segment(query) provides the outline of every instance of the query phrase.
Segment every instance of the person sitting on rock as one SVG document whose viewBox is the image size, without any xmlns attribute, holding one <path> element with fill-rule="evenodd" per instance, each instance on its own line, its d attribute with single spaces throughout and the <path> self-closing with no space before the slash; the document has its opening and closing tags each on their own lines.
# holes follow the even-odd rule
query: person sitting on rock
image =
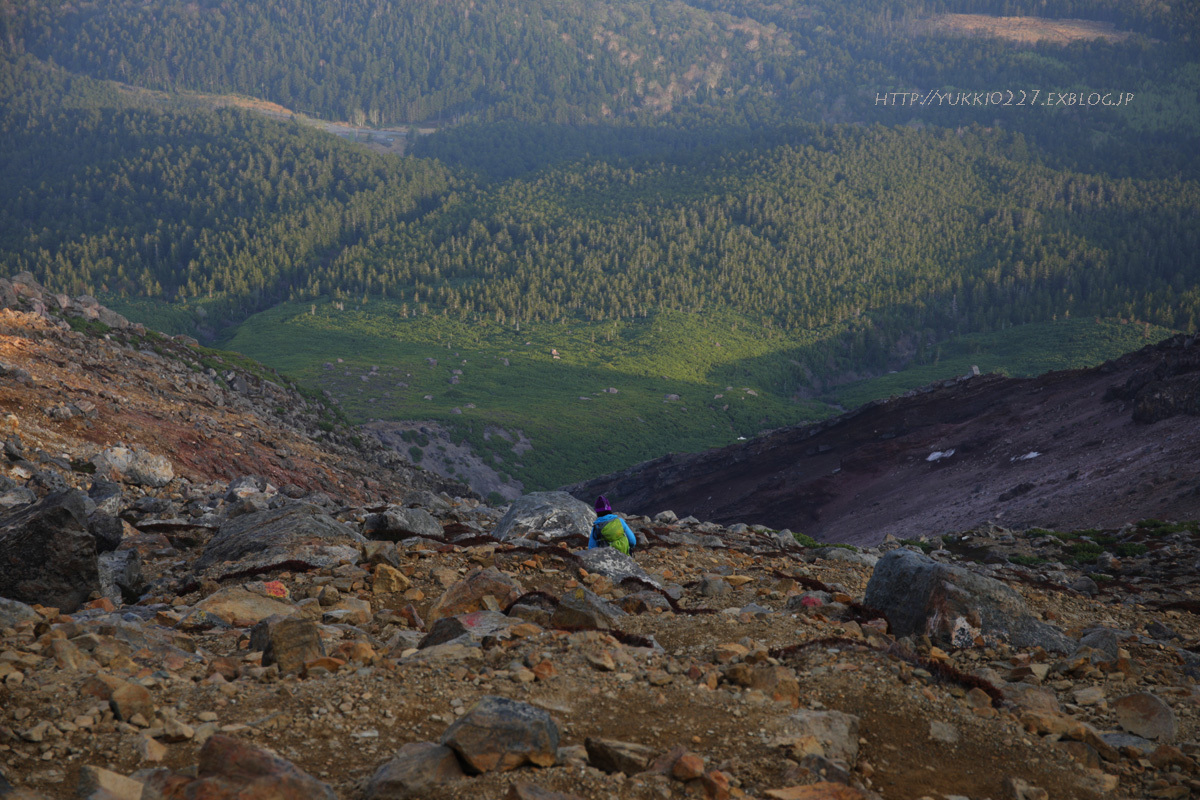
<svg viewBox="0 0 1200 800">
<path fill-rule="evenodd" d="M 598 517 L 592 527 L 588 545 L 589 549 L 608 546 L 613 548 L 624 554 L 632 554 L 637 544 L 636 536 L 625 522 L 613 510 L 609 501 L 602 495 L 596 500 L 595 509 Z"/>
</svg>

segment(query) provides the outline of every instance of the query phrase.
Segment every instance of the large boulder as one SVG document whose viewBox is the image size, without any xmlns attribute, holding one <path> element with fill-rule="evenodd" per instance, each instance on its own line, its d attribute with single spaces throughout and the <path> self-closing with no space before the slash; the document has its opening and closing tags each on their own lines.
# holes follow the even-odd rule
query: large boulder
<svg viewBox="0 0 1200 800">
<path fill-rule="evenodd" d="M 622 610 L 582 586 L 566 591 L 559 599 L 559 605 L 551 617 L 550 624 L 556 627 L 571 629 L 599 629 L 606 630 L 616 627 L 618 620 L 627 615 Z"/>
<path fill-rule="evenodd" d="M 453 749 L 431 742 L 412 742 L 402 746 L 392 760 L 379 767 L 366 788 L 365 800 L 399 800 L 424 797 L 429 790 L 464 776 Z"/>
<path fill-rule="evenodd" d="M 485 569 L 478 569 L 451 586 L 432 606 L 428 615 L 428 620 L 431 624 L 442 618 L 456 616 L 482 610 L 499 610 L 507 607 L 525 591 L 518 582 L 496 569 L 490 567 Z"/>
<path fill-rule="evenodd" d="M 575 534 L 589 537 L 596 515 L 588 505 L 564 492 L 535 492 L 521 497 L 514 501 L 493 532 L 493 536 L 500 541 L 544 536 L 548 539 L 561 538 Z"/>
<path fill-rule="evenodd" d="M 658 588 L 662 588 L 660 582 L 656 580 L 638 565 L 634 558 L 611 547 L 599 547 L 582 551 L 577 554 L 582 566 L 587 572 L 603 575 L 616 585 L 629 578 L 636 578 Z"/>
<path fill-rule="evenodd" d="M 231 626 L 242 627 L 251 626 L 271 617 L 289 617 L 299 614 L 299 608 L 288 600 L 270 597 L 250 591 L 242 586 L 229 586 L 221 589 L 197 603 L 196 612 L 215 618 Z"/>
<path fill-rule="evenodd" d="M 552 766 L 556 760 L 559 737 L 558 727 L 547 711 L 525 703 L 502 697 L 489 695 L 481 698 L 460 718 L 446 730 L 441 741 L 456 752 L 469 772 L 476 773 L 509 771 L 528 763 L 544 767 Z"/>
<path fill-rule="evenodd" d="M 158 770 L 148 775 L 147 786 L 155 796 L 202 798 L 206 800 L 317 800 L 337 800 L 337 796 L 330 787 L 314 778 L 290 762 L 268 751 L 224 734 L 216 734 L 207 739 L 201 748 L 194 780 L 167 770 Z"/>
<path fill-rule="evenodd" d="M 1173 741 L 1178 733 L 1178 723 L 1175 713 L 1167 703 L 1151 693 L 1141 692 L 1122 697 L 1115 701 L 1113 707 L 1120 725 L 1123 729 L 1140 737 L 1168 742 Z"/>
<path fill-rule="evenodd" d="M 297 504 L 239 516 L 223 523 L 196 563 L 196 568 L 215 578 L 264 572 L 276 569 L 303 570 L 335 567 L 344 559 L 356 561 L 365 538 L 348 526 L 333 519 L 313 505 Z"/>
<path fill-rule="evenodd" d="M 960 567 L 939 563 L 920 553 L 902 548 L 886 553 L 875 567 L 864 596 L 864 604 L 885 614 L 892 633 L 901 636 L 924 634 L 957 647 L 971 647 L 979 636 L 1007 641 L 1017 647 L 1040 647 L 1056 653 L 1072 653 L 1076 643 L 1058 629 L 1034 618 L 1018 593 L 998 580 L 978 575 Z"/>
<path fill-rule="evenodd" d="M 429 512 L 423 509 L 393 507 L 383 513 L 373 514 L 367 517 L 364 524 L 364 533 L 371 540 L 397 541 L 413 537 L 441 538 L 444 534 L 443 528 Z"/>
<path fill-rule="evenodd" d="M 95 539 L 87 530 L 86 495 L 75 489 L 50 494 L 40 502 L 23 508 L 0 519 L 0 596 L 32 604 L 37 603 L 58 608 L 68 613 L 77 609 L 93 592 L 101 590 Z"/>
<path fill-rule="evenodd" d="M 175 477 L 172 464 L 166 457 L 153 454 L 143 450 L 119 446 L 108 448 L 93 458 L 97 474 L 110 479 L 143 486 L 162 487 L 170 483 Z"/>
</svg>

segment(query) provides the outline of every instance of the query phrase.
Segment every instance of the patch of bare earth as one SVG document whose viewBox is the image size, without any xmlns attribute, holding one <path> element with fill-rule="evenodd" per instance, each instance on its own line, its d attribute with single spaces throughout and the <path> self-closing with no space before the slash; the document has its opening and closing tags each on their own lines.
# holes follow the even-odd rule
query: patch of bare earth
<svg viewBox="0 0 1200 800">
<path fill-rule="evenodd" d="M 930 19 L 928 31 L 938 34 L 996 37 L 1026 44 L 1045 42 L 1064 45 L 1077 41 L 1102 40 L 1112 42 L 1120 42 L 1129 38 L 1132 34 L 1117 29 L 1112 24 L 1080 19 L 1050 19 L 1034 17 L 998 17 L 974 14 L 943 14 Z"/>
</svg>

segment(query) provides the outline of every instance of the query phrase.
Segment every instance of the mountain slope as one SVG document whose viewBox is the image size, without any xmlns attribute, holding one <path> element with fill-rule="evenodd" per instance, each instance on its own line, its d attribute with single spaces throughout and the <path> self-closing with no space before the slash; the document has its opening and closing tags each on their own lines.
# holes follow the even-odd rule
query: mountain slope
<svg viewBox="0 0 1200 800">
<path fill-rule="evenodd" d="M 340 416 L 317 401 L 305 398 L 277 374 L 239 355 L 202 348 L 184 337 L 170 338 L 132 324 L 86 297 L 73 299 L 46 292 L 28 274 L 0 280 L 0 397 L 8 455 L 21 461 L 26 478 L 49 474 L 65 465 L 74 472 L 95 473 L 98 456 L 111 447 L 124 445 L 154 457 L 169 457 L 177 476 L 196 484 L 253 475 L 301 494 L 321 491 L 356 502 L 424 490 L 471 494 L 465 487 L 408 465 L 369 437 L 359 438 Z"/>
<path fill-rule="evenodd" d="M 1200 514 L 1200 467 L 1193 456 L 1200 448 L 1200 347 L 1195 336 L 1178 336 L 1092 369 L 1050 373 L 1030 380 L 990 376 L 958 379 L 864 407 L 826 422 L 777 430 L 748 442 L 701 454 L 675 454 L 568 488 L 584 500 L 603 493 L 629 513 L 652 513 L 669 508 L 705 519 L 752 522 L 798 530 L 827 541 L 875 544 L 889 534 L 906 538 L 968 528 L 992 520 L 1008 526 L 1083 527 L 1112 526 L 1148 517 L 1185 518 Z"/>
</svg>

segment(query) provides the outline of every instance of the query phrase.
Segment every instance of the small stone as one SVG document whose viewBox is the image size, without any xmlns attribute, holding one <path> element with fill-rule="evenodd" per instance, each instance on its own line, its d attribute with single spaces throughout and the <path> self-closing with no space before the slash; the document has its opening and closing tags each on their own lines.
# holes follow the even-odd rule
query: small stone
<svg viewBox="0 0 1200 800">
<path fill-rule="evenodd" d="M 806 752 L 821 755 L 833 761 L 844 763 L 851 768 L 858 759 L 858 745 L 859 717 L 835 711 L 802 710 L 786 718 L 786 729 L 794 734 L 778 743 L 787 745 L 807 741 L 805 737 L 811 737 L 814 745 L 805 748 Z"/>
<path fill-rule="evenodd" d="M 375 594 L 384 593 L 402 593 L 411 588 L 411 583 L 407 577 L 397 569 L 386 564 L 379 564 L 373 573 L 372 590 Z"/>
<path fill-rule="evenodd" d="M 139 684 L 125 682 L 112 692 L 110 702 L 113 711 L 117 718 L 123 721 L 130 721 L 136 714 L 148 719 L 154 717 L 154 706 L 151 694 L 147 689 Z"/>
<path fill-rule="evenodd" d="M 773 800 L 867 800 L 867 796 L 860 791 L 850 786 L 844 784 L 828 782 L 819 782 L 813 784 L 787 787 L 779 789 L 768 790 L 765 795 Z"/>
<path fill-rule="evenodd" d="M 200 612 L 234 626 L 243 627 L 251 626 L 271 616 L 289 616 L 297 613 L 297 607 L 289 601 L 265 596 L 251 592 L 240 586 L 232 586 L 217 591 L 197 604 L 196 610 L 189 618 Z"/>
<path fill-rule="evenodd" d="M 1049 793 L 1044 789 L 1033 785 L 1020 778 L 1012 777 L 1008 777 L 1005 782 L 1006 789 L 1010 792 L 1010 796 L 1011 800 L 1049 800 Z"/>
<path fill-rule="evenodd" d="M 600 671 L 609 672 L 616 670 L 616 665 L 611 652 L 607 650 L 596 652 L 590 652 L 585 655 L 587 662 Z"/>
<path fill-rule="evenodd" d="M 136 746 L 136 750 L 142 759 L 154 763 L 159 763 L 167 756 L 168 749 L 165 745 L 148 736 L 139 736 Z"/>
<path fill-rule="evenodd" d="M 311 619 L 294 618 L 268 619 L 256 624 L 251 633 L 251 649 L 263 651 L 262 666 L 278 665 L 280 673 L 285 675 L 302 671 L 307 663 L 324 655 L 324 651 L 317 625 Z"/>
<path fill-rule="evenodd" d="M 331 624 L 339 623 L 359 626 L 369 624 L 372 618 L 372 612 L 370 602 L 364 599 L 355 597 L 345 597 L 333 608 L 324 612 L 322 619 L 324 623 Z"/>
<path fill-rule="evenodd" d="M 673 778 L 684 782 L 700 778 L 704 773 L 704 760 L 698 755 L 690 752 L 682 755 L 675 763 L 672 768 L 671 774 Z"/>
<path fill-rule="evenodd" d="M 948 744 L 956 744 L 959 740 L 959 734 L 956 728 L 949 724 L 939 721 L 930 721 L 930 737 L 936 741 L 942 742 Z"/>
<path fill-rule="evenodd" d="M 648 746 L 614 740 L 594 738 L 584 739 L 589 763 L 594 767 L 608 773 L 621 773 L 632 775 L 645 771 L 655 754 L 654 749 Z"/>
<path fill-rule="evenodd" d="M 176 719 L 168 719 L 163 727 L 163 733 L 160 738 L 170 743 L 180 742 L 192 739 L 195 734 L 195 730 L 190 726 Z"/>
<path fill-rule="evenodd" d="M 979 709 L 992 708 L 992 698 L 985 691 L 978 687 L 973 687 L 967 694 L 966 698 L 968 706 L 974 709 Z"/>
<path fill-rule="evenodd" d="M 22 733 L 21 738 L 28 742 L 35 743 L 40 743 L 44 741 L 52 726 L 46 720 Z"/>
</svg>

